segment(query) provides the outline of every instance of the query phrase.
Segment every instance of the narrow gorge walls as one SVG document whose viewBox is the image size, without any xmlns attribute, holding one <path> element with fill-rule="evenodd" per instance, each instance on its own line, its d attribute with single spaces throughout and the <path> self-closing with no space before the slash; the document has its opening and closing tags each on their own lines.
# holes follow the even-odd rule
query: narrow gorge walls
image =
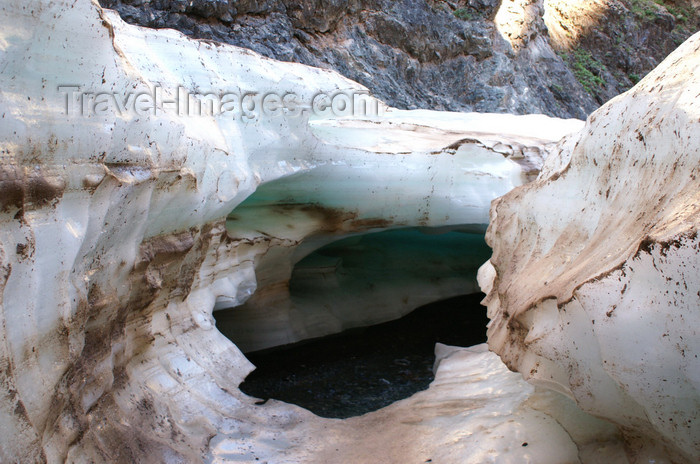
<svg viewBox="0 0 700 464">
<path fill-rule="evenodd" d="M 0 237 L 1 379 L 5 386 L 0 406 L 3 435 L 0 446 L 2 461 L 197 462 L 220 456 L 296 463 L 324 450 L 331 437 L 350 437 L 360 430 L 368 453 L 381 443 L 372 428 L 325 421 L 304 410 L 278 402 L 262 407 L 236 388 L 252 368 L 237 347 L 216 330 L 212 316 L 213 307 L 236 307 L 280 277 L 264 273 L 275 265 L 288 280 L 294 264 L 332 238 L 395 227 L 486 226 L 490 200 L 533 177 L 553 143 L 582 123 L 537 116 L 480 115 L 391 110 L 367 95 L 365 88 L 332 72 L 268 59 L 243 49 L 188 38 L 175 31 L 154 31 L 127 25 L 92 2 L 35 2 L 4 2 L 0 19 L 2 202 Z M 361 96 L 374 110 L 361 117 L 334 117 L 318 97 Z M 253 196 L 286 181 L 287 194 L 257 203 Z M 238 207 L 247 199 L 260 207 L 250 223 Z M 290 105 L 276 110 L 255 96 L 276 96 Z M 514 410 L 533 392 L 514 389 Z M 421 445 L 424 454 L 444 443 L 436 438 Z M 443 400 L 438 398 L 427 411 L 440 411 Z M 578 448 L 569 440 L 562 442 L 568 453 Z M 301 190 L 294 188 L 294 180 L 305 177 Z M 495 361 L 494 376 L 506 371 Z M 304 244 L 307 251 L 293 255 Z"/>
<path fill-rule="evenodd" d="M 665 454 L 680 462 L 697 456 L 696 300 L 697 280 L 697 36 L 688 42 L 634 90 L 605 106 L 586 122 L 533 116 L 394 110 L 368 94 L 368 89 L 334 72 L 266 58 L 248 50 L 205 40 L 194 40 L 178 32 L 133 27 L 92 1 L 6 1 L 0 7 L 0 330 L 0 460 L 11 462 L 351 462 L 386 461 L 482 462 L 498 458 L 518 462 L 620 462 Z M 512 367 L 552 392 L 528 384 L 483 346 L 461 349 L 437 346 L 436 380 L 429 389 L 381 410 L 345 421 L 322 419 L 301 408 L 273 400 L 262 405 L 236 388 L 253 368 L 241 351 L 215 328 L 212 311 L 262 307 L 266 295 L 280 302 L 269 319 L 295 321 L 280 334 L 266 330 L 264 344 L 316 336 L 361 320 L 396 317 L 380 304 L 359 315 L 342 310 L 318 325 L 301 316 L 286 285 L 316 265 L 303 261 L 339 240 L 368 240 L 372 233 L 481 233 L 490 222 L 487 237 L 495 252 L 480 278 L 488 293 L 490 346 Z M 434 297 L 453 295 L 453 284 L 438 287 Z M 401 313 L 420 303 L 408 297 L 395 312 Z M 361 114 L 343 111 L 357 97 Z M 393 295 L 390 287 L 377 286 L 376 295 Z"/>
</svg>

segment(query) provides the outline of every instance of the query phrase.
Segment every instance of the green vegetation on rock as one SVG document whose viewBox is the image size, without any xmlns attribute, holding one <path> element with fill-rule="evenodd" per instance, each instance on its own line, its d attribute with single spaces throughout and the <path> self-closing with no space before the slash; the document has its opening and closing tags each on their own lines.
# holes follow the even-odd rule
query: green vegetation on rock
<svg viewBox="0 0 700 464">
<path fill-rule="evenodd" d="M 673 15 L 678 22 L 684 24 L 688 22 L 694 15 L 692 7 L 688 6 L 677 5 L 671 4 L 664 0 L 654 0 L 656 4 L 664 7 L 669 13 Z"/>
<path fill-rule="evenodd" d="M 461 9 L 458 9 L 453 12 L 454 16 L 458 18 L 459 19 L 466 20 L 470 20 L 474 19 L 472 14 L 468 9 L 464 8 L 459 8 Z"/>
<path fill-rule="evenodd" d="M 651 0 L 630 0 L 630 10 L 636 15 L 644 19 L 653 20 L 657 15 L 657 8 Z M 661 0 L 655 2 L 662 5 L 665 3 Z"/>
<path fill-rule="evenodd" d="M 658 16 L 659 13 L 657 5 L 662 7 L 672 15 L 676 21 L 676 30 L 680 29 L 684 29 L 687 24 L 694 19 L 696 14 L 691 6 L 665 0 L 629 0 L 630 6 L 630 10 L 636 15 L 644 19 L 651 20 Z"/>
<path fill-rule="evenodd" d="M 562 53 L 561 56 L 569 65 L 577 79 L 589 94 L 595 94 L 595 90 L 601 88 L 606 85 L 606 81 L 601 77 L 606 68 L 604 64 L 594 58 L 588 51 L 581 49 L 577 49 L 569 53 Z"/>
</svg>

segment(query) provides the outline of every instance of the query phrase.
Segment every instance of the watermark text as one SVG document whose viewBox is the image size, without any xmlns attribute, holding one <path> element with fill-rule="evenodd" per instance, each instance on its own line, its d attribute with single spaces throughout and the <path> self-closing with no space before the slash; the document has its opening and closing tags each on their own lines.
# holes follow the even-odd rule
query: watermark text
<svg viewBox="0 0 700 464">
<path fill-rule="evenodd" d="M 165 89 L 157 86 L 121 93 L 110 91 L 84 91 L 80 85 L 59 85 L 57 89 L 62 98 L 64 114 L 88 117 L 109 115 L 111 113 L 123 117 L 130 115 L 143 117 L 169 114 L 181 117 L 200 117 L 204 116 L 249 121 L 265 118 L 293 118 L 308 115 L 323 117 L 377 116 L 383 113 L 383 103 L 369 96 L 367 91 L 355 89 L 316 93 L 305 97 L 292 92 L 192 92 L 180 86 L 175 89 Z"/>
</svg>

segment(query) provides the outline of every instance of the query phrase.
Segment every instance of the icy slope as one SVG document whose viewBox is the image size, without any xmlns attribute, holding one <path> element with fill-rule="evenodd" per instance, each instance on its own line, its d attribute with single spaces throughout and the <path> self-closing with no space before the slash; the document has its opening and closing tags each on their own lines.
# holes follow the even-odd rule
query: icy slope
<svg viewBox="0 0 700 464">
<path fill-rule="evenodd" d="M 608 103 L 590 117 L 583 132 L 568 138 L 558 154 L 549 157 L 537 181 L 513 191 L 494 203 L 487 240 L 494 250 L 492 258 L 480 271 L 480 283 L 488 295 L 490 348 L 498 353 L 510 368 L 517 370 L 534 383 L 556 389 L 574 398 L 584 410 L 620 425 L 633 449 L 639 448 L 681 461 L 695 462 L 700 456 L 700 336 L 700 239 L 697 234 L 700 220 L 700 37 L 697 33 L 632 90 Z"/>
</svg>

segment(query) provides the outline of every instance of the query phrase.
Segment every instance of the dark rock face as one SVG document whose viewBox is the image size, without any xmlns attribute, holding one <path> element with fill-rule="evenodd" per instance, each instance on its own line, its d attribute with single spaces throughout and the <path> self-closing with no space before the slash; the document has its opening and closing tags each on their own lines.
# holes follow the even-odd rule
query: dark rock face
<svg viewBox="0 0 700 464">
<path fill-rule="evenodd" d="M 401 108 L 423 108 L 465 111 L 523 113 L 544 113 L 552 116 L 584 118 L 606 100 L 625 90 L 650 70 L 693 30 L 694 16 L 682 19 L 687 30 L 679 30 L 680 19 L 658 5 L 649 6 L 655 13 L 639 9 L 640 4 L 651 0 L 595 0 L 606 8 L 598 18 L 600 26 L 586 29 L 577 45 L 583 52 L 559 49 L 555 54 L 543 18 L 546 4 L 556 4 L 556 0 L 505 0 L 533 12 L 535 19 L 526 24 L 521 43 L 514 48 L 500 34 L 493 20 L 502 4 L 501 0 L 471 0 L 451 1 L 429 0 L 262 0 L 101 0 L 102 7 L 117 9 L 124 21 L 153 28 L 173 28 L 193 37 L 213 40 L 249 48 L 269 57 L 332 69 L 364 85 L 390 105 Z"/>
<path fill-rule="evenodd" d="M 553 13 L 548 21 L 550 40 L 557 52 L 569 65 L 586 90 L 601 104 L 630 88 L 655 67 L 672 51 L 700 28 L 700 0 L 592 0 L 589 5 L 581 1 L 584 7 L 564 9 L 557 6 L 557 0 L 547 0 Z"/>
</svg>

